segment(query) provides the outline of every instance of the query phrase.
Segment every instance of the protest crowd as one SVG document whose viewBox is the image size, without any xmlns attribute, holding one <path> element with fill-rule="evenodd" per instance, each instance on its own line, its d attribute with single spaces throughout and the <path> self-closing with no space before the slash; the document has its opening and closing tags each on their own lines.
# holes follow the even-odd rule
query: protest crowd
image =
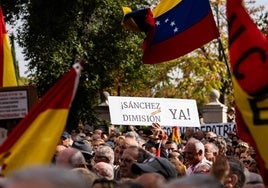
<svg viewBox="0 0 268 188">
<path fill-rule="evenodd" d="M 158 108 L 159 102 L 148 105 L 148 109 L 156 110 L 149 115 L 139 114 L 133 118 L 153 123 L 145 128 L 140 126 L 129 125 L 119 127 L 111 125 L 108 131 L 103 130 L 99 127 L 92 129 L 80 124 L 75 129 L 62 131 L 66 125 L 68 114 L 78 86 L 78 82 L 84 61 L 80 59 L 71 68 L 30 110 L 19 124 L 15 128 L 0 147 L 0 176 L 0 188 L 132 188 L 262 188 L 267 186 L 268 178 L 261 177 L 261 169 L 265 168 L 268 174 L 267 158 L 268 153 L 259 151 L 249 143 L 239 137 L 237 131 L 228 131 L 227 137 L 218 134 L 214 131 L 205 131 L 188 126 L 183 126 L 186 132 L 180 133 L 175 131 L 170 134 L 158 123 L 160 119 L 157 115 L 163 108 Z M 254 140 L 258 149 L 267 147 L 264 141 L 267 134 L 267 39 L 252 21 L 245 9 L 241 0 L 227 0 L 226 10 L 229 52 L 231 70 L 227 67 L 231 74 L 235 91 L 236 108 L 239 112 L 242 128 L 246 132 L 254 132 L 260 139 Z M 209 1 L 164 1 L 154 8 L 154 13 L 148 8 L 135 11 L 125 12 L 122 25 L 131 30 L 146 32 L 146 37 L 143 44 L 143 55 L 142 59 L 145 64 L 154 64 L 172 60 L 190 52 L 217 38 L 220 46 L 220 33 L 214 20 Z M 176 109 L 168 109 L 174 119 L 182 116 L 191 123 L 190 109 Z M 11 103 L 6 92 L 2 100 L 4 112 L 10 112 L 9 108 L 14 106 L 18 97 L 11 97 Z M 13 80 L 14 84 L 10 82 L 0 83 L 0 87 L 17 86 L 15 74 L 12 78 L 5 72 L 5 81 Z M 238 122 L 235 115 L 235 108 L 228 111 L 228 122 Z M 29 166 L 37 162 L 48 162 L 47 165 Z M 6 113 L 5 118 L 21 114 L 15 113 Z M 124 119 L 131 119 L 133 114 L 124 114 Z M 219 47 L 222 51 L 219 59 L 225 59 L 224 50 Z M 121 108 L 127 109 L 127 104 L 121 102 Z M 5 68 L 1 67 L 1 71 L 14 72 Z M 28 166 L 24 168 L 16 168 L 23 164 Z M 197 122 L 199 122 L 198 113 L 195 113 Z M 0 56 L 4 57 L 7 53 L 1 52 Z M 44 152 L 37 157 L 39 150 Z M 6 35 L 6 28 L 1 32 Z M 138 106 L 139 113 L 143 107 Z M 143 22 L 135 18 L 143 18 Z M 267 163 L 257 163 L 262 160 Z M 204 47 L 201 52 L 206 52 Z"/>
<path fill-rule="evenodd" d="M 75 129 L 70 132 L 65 131 L 62 135 L 59 143 L 55 149 L 55 154 L 49 167 L 41 166 L 17 170 L 10 177 L 1 179 L 1 185 L 6 188 L 25 187 L 29 188 L 34 187 L 46 188 L 62 187 L 115 188 L 161 188 L 184 187 L 211 187 L 215 188 L 220 187 L 233 188 L 252 187 L 265 187 L 256 160 L 256 154 L 254 148 L 244 141 L 240 139 L 235 132 L 228 132 L 228 138 L 225 138 L 212 132 L 195 131 L 192 127 L 187 127 L 186 131 L 176 139 L 171 135 L 167 135 L 158 123 L 153 123 L 152 126 L 142 129 L 137 126 L 125 126 L 125 131 L 121 131 L 113 125 L 107 133 L 98 128 L 91 131 L 80 125 Z"/>
</svg>

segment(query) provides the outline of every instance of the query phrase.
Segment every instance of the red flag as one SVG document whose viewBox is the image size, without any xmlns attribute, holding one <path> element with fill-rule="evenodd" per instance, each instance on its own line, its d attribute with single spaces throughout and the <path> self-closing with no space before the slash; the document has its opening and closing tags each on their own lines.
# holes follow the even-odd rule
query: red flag
<svg viewBox="0 0 268 188">
<path fill-rule="evenodd" d="M 268 151 L 265 139 L 268 134 L 268 92 L 267 88 L 268 82 L 267 78 L 268 70 L 268 40 L 261 32 L 246 11 L 242 4 L 242 0 L 227 0 L 227 15 L 229 35 L 229 51 L 232 73 L 232 77 L 234 85 L 236 106 L 237 108 L 237 114 L 236 118 L 239 137 L 248 142 L 255 147 L 258 155 L 257 158 L 263 178 L 268 186 Z"/>
<path fill-rule="evenodd" d="M 1 23 L 0 27 L 0 87 L 17 86 L 17 82 L 15 70 L 11 50 L 9 38 L 7 33 L 4 19 L 2 11 L 2 9 L 0 6 L 0 19 Z"/>
<path fill-rule="evenodd" d="M 75 95 L 77 88 L 81 69 L 82 69 L 80 64 L 76 63 L 71 70 L 62 77 L 31 109 L 24 119 L 17 125 L 0 147 L 0 159 L 1 175 L 8 175 L 15 170 L 32 165 L 50 164 L 52 158 L 54 154 L 56 146 L 65 127 L 68 116 L 70 106 Z"/>
</svg>

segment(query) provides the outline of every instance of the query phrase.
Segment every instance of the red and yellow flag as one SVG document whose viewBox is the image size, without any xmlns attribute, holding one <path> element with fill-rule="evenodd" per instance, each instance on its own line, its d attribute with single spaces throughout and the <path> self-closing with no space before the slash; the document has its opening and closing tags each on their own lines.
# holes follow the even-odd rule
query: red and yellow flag
<svg viewBox="0 0 268 188">
<path fill-rule="evenodd" d="M 17 86 L 17 81 L 13 59 L 11 51 L 10 43 L 6 28 L 4 19 L 1 7 L 0 8 L 0 17 L 1 21 L 0 36 L 0 88 L 2 87 Z"/>
<path fill-rule="evenodd" d="M 177 144 L 182 142 L 180 140 L 180 135 L 179 131 L 178 126 L 174 126 L 173 128 L 172 126 L 172 131 L 171 140 L 177 143 Z"/>
<path fill-rule="evenodd" d="M 0 147 L 0 171 L 2 176 L 8 176 L 12 171 L 29 166 L 50 164 L 55 151 L 56 146 L 65 127 L 70 107 L 78 86 L 80 73 L 82 68 L 80 64 L 76 62 L 71 70 L 62 77 L 39 101 L 33 106 L 25 117 L 12 131 L 4 142 Z"/>
<path fill-rule="evenodd" d="M 267 77 L 268 71 L 268 40 L 252 20 L 243 6 L 242 0 L 227 0 L 227 14 L 229 37 L 229 51 L 232 73 L 232 77 L 234 85 L 237 114 L 236 119 L 239 136 L 244 140 L 249 142 L 251 145 L 255 146 L 258 156 L 257 157 L 263 179 L 268 186 L 268 152 L 266 139 L 268 134 L 268 81 Z"/>
</svg>

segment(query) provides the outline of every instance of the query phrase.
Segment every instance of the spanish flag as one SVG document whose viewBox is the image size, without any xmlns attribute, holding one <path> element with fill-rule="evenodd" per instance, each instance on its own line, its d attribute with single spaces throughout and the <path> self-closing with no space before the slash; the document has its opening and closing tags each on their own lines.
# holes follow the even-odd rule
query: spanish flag
<svg viewBox="0 0 268 188">
<path fill-rule="evenodd" d="M 174 126 L 173 128 L 172 126 L 172 131 L 171 140 L 177 143 L 177 144 L 182 142 L 180 140 L 180 135 L 179 131 L 178 126 Z"/>
<path fill-rule="evenodd" d="M 236 119 L 239 136 L 244 140 L 250 143 L 256 150 L 258 163 L 261 169 L 261 173 L 264 181 L 268 186 L 268 151 L 267 147 L 268 123 L 268 81 L 267 77 L 268 71 L 268 38 L 260 31 L 243 6 L 242 0 L 227 0 L 227 15 L 229 39 L 229 51 L 232 74 L 232 78 L 235 92 L 236 112 Z"/>
<path fill-rule="evenodd" d="M 0 17 L 1 21 L 0 36 L 0 88 L 2 87 L 17 86 L 17 81 L 13 59 L 11 51 L 10 43 L 6 28 L 4 19 L 1 7 L 0 8 Z"/>
<path fill-rule="evenodd" d="M 2 176 L 7 176 L 14 171 L 18 169 L 34 165 L 49 165 L 52 159 L 57 144 L 65 127 L 69 112 L 70 107 L 78 86 L 80 73 L 82 68 L 80 64 L 76 63 L 69 71 L 33 106 L 25 117 L 12 131 L 0 147 L 0 170 Z"/>
</svg>

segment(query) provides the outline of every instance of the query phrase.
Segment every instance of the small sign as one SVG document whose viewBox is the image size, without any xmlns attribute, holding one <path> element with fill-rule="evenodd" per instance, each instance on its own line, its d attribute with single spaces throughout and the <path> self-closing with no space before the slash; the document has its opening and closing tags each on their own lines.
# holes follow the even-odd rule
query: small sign
<svg viewBox="0 0 268 188">
<path fill-rule="evenodd" d="M 10 91 L 0 92 L 0 119 L 10 119 L 23 118 L 28 112 L 28 111 L 27 90 L 21 90 L 19 91 Z"/>
<path fill-rule="evenodd" d="M 158 123 L 162 126 L 169 126 L 192 127 L 200 127 L 199 116 L 197 108 L 196 101 L 189 99 L 182 99 L 160 98 L 132 97 L 125 97 L 109 96 L 108 98 L 110 115 L 111 119 L 111 123 L 115 125 L 140 125 L 149 126 L 153 123 Z"/>
</svg>

